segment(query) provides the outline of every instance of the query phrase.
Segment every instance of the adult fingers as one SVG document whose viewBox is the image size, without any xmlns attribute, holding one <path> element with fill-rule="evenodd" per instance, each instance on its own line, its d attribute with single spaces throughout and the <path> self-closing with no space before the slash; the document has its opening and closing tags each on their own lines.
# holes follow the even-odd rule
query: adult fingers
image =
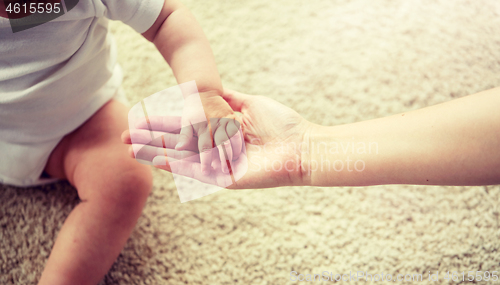
<svg viewBox="0 0 500 285">
<path fill-rule="evenodd" d="M 160 169 L 166 170 L 170 172 L 188 177 L 193 178 L 204 183 L 215 185 L 222 187 L 226 187 L 232 184 L 231 176 L 228 174 L 222 174 L 219 172 L 208 175 L 203 174 L 201 170 L 200 164 L 194 162 L 182 160 L 172 162 L 168 160 L 163 156 L 158 156 L 154 158 L 153 163 L 154 166 Z"/>
<path fill-rule="evenodd" d="M 158 168 L 177 174 L 189 177 L 194 178 L 196 171 L 200 171 L 199 168 L 199 164 L 193 162 L 183 161 L 182 160 L 170 161 L 163 156 L 158 156 L 153 159 L 153 165 Z"/>
<path fill-rule="evenodd" d="M 160 132 L 151 132 L 148 130 L 137 129 L 133 129 L 129 131 L 125 131 L 122 135 L 122 139 L 125 143 L 132 144 L 147 144 L 157 146 L 163 146 L 163 142 L 165 142 L 165 147 L 170 148 L 174 148 L 177 143 L 179 139 L 179 134 L 175 134 Z"/>
<path fill-rule="evenodd" d="M 130 130 L 126 130 L 122 133 L 121 138 L 123 143 L 129 144 L 138 143 L 143 144 L 147 143 L 152 140 L 152 137 L 164 134 L 164 133 L 159 134 L 158 132 L 152 132 L 148 130 L 141 130 L 134 129 Z"/>
<path fill-rule="evenodd" d="M 127 130 L 123 131 L 121 135 L 121 139 L 123 143 L 127 144 L 131 144 L 131 139 L 130 132 L 127 128 Z"/>
<path fill-rule="evenodd" d="M 177 173 L 173 171 L 172 172 L 171 164 L 174 164 L 178 162 L 179 161 L 170 162 L 169 164 L 169 162 L 165 156 L 157 156 L 153 158 L 152 162 L 154 167 L 164 170 L 174 173 Z"/>
<path fill-rule="evenodd" d="M 153 162 L 154 157 L 164 155 L 169 161 L 178 160 L 185 160 L 195 162 L 200 162 L 199 156 L 197 152 L 189 151 L 179 151 L 174 149 L 168 148 L 159 147 L 148 145 L 134 144 L 130 147 L 134 150 L 129 150 L 129 155 L 137 159 Z"/>
<path fill-rule="evenodd" d="M 174 149 L 156 148 L 156 155 L 159 156 L 163 155 L 163 156 L 167 157 L 167 160 L 172 161 L 178 160 L 182 160 L 200 163 L 200 157 L 198 153 L 197 152 L 189 151 L 179 151 Z"/>
<path fill-rule="evenodd" d="M 175 147 L 176 150 L 183 150 L 187 149 L 188 145 L 193 141 L 193 128 L 191 125 L 187 125 L 181 129 L 178 140 L 178 142 Z"/>
<path fill-rule="evenodd" d="M 172 161 L 174 162 L 169 161 L 162 156 L 156 156 L 153 161 L 153 165 L 157 168 L 165 170 L 170 172 L 176 174 L 196 179 L 204 183 L 213 184 L 217 184 L 215 179 L 209 175 L 203 175 L 199 163 L 188 161 L 181 160 L 177 161 Z"/>
<path fill-rule="evenodd" d="M 128 130 L 123 132 L 122 137 L 122 141 L 127 144 L 148 145 L 159 147 L 168 148 L 174 149 L 179 140 L 180 134 L 175 134 L 159 132 L 155 132 L 154 131 L 152 135 L 148 130 L 138 130 L 134 129 L 130 131 Z M 187 150 L 194 151 L 198 150 L 197 144 L 196 140 L 190 140 L 187 146 L 183 147 L 182 151 L 183 150 Z M 155 137 L 152 141 L 151 136 Z"/>
<path fill-rule="evenodd" d="M 149 116 L 147 117 L 142 117 L 137 119 L 134 125 L 135 128 L 140 129 L 146 129 L 155 131 L 159 131 L 173 133 L 178 133 L 181 128 L 181 116 Z"/>
</svg>

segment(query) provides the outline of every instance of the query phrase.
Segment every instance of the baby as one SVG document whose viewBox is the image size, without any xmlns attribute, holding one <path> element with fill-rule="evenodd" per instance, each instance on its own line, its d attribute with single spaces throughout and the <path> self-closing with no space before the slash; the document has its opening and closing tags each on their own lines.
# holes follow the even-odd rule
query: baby
<svg viewBox="0 0 500 285">
<path fill-rule="evenodd" d="M 128 108 L 120 87 L 122 76 L 120 67 L 116 64 L 116 47 L 108 29 L 108 19 L 122 21 L 154 43 L 171 67 L 179 84 L 195 80 L 204 109 L 206 118 L 235 118 L 234 112 L 222 98 L 222 85 L 208 41 L 191 13 L 176 0 L 66 0 L 62 2 L 54 0 L 0 0 L 0 183 L 25 187 L 66 179 L 77 189 L 81 202 L 72 211 L 60 231 L 38 284 L 97 284 L 107 272 L 125 244 L 141 212 L 152 186 L 151 169 L 128 157 L 128 146 L 121 142 L 120 135 L 127 127 Z M 221 138 L 230 157 L 237 157 L 242 145 L 228 143 L 227 130 L 236 127 L 228 123 L 212 127 L 208 124 L 183 128 L 176 149 L 181 150 L 198 139 L 202 172 L 211 173 L 213 137 Z M 187 103 L 182 120 L 186 127 L 198 114 L 192 114 Z M 222 163 L 223 172 L 228 172 L 227 165 Z M 191 94 L 184 94 L 187 102 Z"/>
</svg>

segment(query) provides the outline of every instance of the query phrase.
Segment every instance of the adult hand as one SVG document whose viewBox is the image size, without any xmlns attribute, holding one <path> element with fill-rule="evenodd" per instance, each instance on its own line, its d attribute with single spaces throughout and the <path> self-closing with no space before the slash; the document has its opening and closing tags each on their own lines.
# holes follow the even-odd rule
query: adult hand
<svg viewBox="0 0 500 285">
<path fill-rule="evenodd" d="M 239 111 L 243 129 L 249 168 L 237 182 L 227 188 L 261 188 L 291 185 L 338 186 L 361 186 L 387 184 L 450 185 L 491 185 L 500 183 L 500 152 L 498 148 L 500 140 L 500 115 L 497 107 L 500 102 L 500 88 L 495 88 L 441 104 L 398 115 L 351 124 L 323 127 L 309 123 L 292 110 L 266 97 L 245 95 L 235 91 L 225 90 L 224 98 L 235 111 Z M 180 160 L 188 167 L 169 161 L 170 165 L 177 167 L 178 173 L 212 184 L 219 174 L 203 176 L 196 156 L 190 156 Z M 180 119 L 167 119 L 161 124 L 168 133 L 168 127 L 180 127 Z M 173 152 L 174 143 L 158 150 Z M 124 137 L 130 144 L 130 134 L 126 133 Z M 171 153 L 177 157 L 182 158 L 183 153 Z M 300 145 L 312 148 L 301 151 Z M 159 168 L 169 170 L 167 163 Z M 174 142 L 176 137 L 167 137 Z"/>
<path fill-rule="evenodd" d="M 264 188 L 291 185 L 297 186 L 308 184 L 307 177 L 303 171 L 302 164 L 304 152 L 300 149 L 308 139 L 308 133 L 314 126 L 304 119 L 295 111 L 267 97 L 246 95 L 232 90 L 225 90 L 223 96 L 233 110 L 237 111 L 237 118 L 242 124 L 246 149 L 246 154 L 240 156 L 237 161 L 232 161 L 234 176 L 237 182 L 233 184 L 227 179 L 227 174 L 222 173 L 221 168 L 214 165 L 209 174 L 202 174 L 199 156 L 196 152 L 197 146 L 193 143 L 186 147 L 184 151 L 178 151 L 174 149 L 179 137 L 181 122 L 179 117 L 164 117 L 150 118 L 153 130 L 159 132 L 155 135 L 162 135 L 163 139 L 146 146 L 149 150 L 148 158 L 154 162 L 155 167 L 193 178 L 203 182 L 230 188 Z M 122 138 L 125 143 L 131 144 L 130 134 L 136 138 L 144 138 L 146 144 L 151 136 L 146 126 L 145 128 L 124 132 Z M 238 172 L 238 163 L 249 163 L 245 173 Z M 143 148 L 139 141 L 135 141 L 134 148 Z M 168 158 L 167 163 L 164 152 Z M 135 152 L 131 151 L 131 156 Z"/>
<path fill-rule="evenodd" d="M 234 112 L 219 94 L 214 94 L 210 92 L 205 93 L 195 94 L 185 97 L 185 105 L 181 121 L 182 127 L 180 131 L 179 141 L 175 147 L 178 151 L 188 150 L 190 145 L 197 141 L 200 158 L 202 173 L 208 175 L 214 159 L 219 160 L 221 168 L 223 173 L 229 174 L 229 170 L 226 161 L 238 160 L 243 146 L 241 135 L 236 135 L 239 130 L 240 123 L 235 118 Z M 214 147 L 217 147 L 218 158 L 215 155 L 215 151 Z"/>
</svg>

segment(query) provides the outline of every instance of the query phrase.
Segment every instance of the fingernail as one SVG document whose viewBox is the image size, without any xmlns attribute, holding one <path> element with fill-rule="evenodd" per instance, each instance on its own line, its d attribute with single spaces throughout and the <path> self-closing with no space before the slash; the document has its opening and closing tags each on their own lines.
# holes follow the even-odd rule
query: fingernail
<svg viewBox="0 0 500 285">
<path fill-rule="evenodd" d="M 176 151 L 177 150 L 183 146 L 183 143 L 182 142 L 178 142 L 175 147 Z"/>
<path fill-rule="evenodd" d="M 159 165 L 166 166 L 167 162 L 166 163 L 166 158 L 163 156 L 156 156 L 155 158 L 154 156 L 153 162 L 152 160 L 153 164 L 153 165 L 157 166 Z"/>
</svg>

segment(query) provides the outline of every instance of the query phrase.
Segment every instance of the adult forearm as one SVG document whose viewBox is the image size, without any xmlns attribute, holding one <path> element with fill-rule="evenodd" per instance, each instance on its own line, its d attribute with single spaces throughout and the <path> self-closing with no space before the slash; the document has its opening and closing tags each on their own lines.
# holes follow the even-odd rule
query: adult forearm
<svg viewBox="0 0 500 285">
<path fill-rule="evenodd" d="M 469 185 L 500 184 L 500 87 L 441 104 L 410 112 L 379 119 L 332 127 L 324 127 L 316 126 L 310 133 L 308 141 L 309 148 L 305 177 L 311 185 L 324 186 L 357 186 L 387 184 Z"/>
</svg>

